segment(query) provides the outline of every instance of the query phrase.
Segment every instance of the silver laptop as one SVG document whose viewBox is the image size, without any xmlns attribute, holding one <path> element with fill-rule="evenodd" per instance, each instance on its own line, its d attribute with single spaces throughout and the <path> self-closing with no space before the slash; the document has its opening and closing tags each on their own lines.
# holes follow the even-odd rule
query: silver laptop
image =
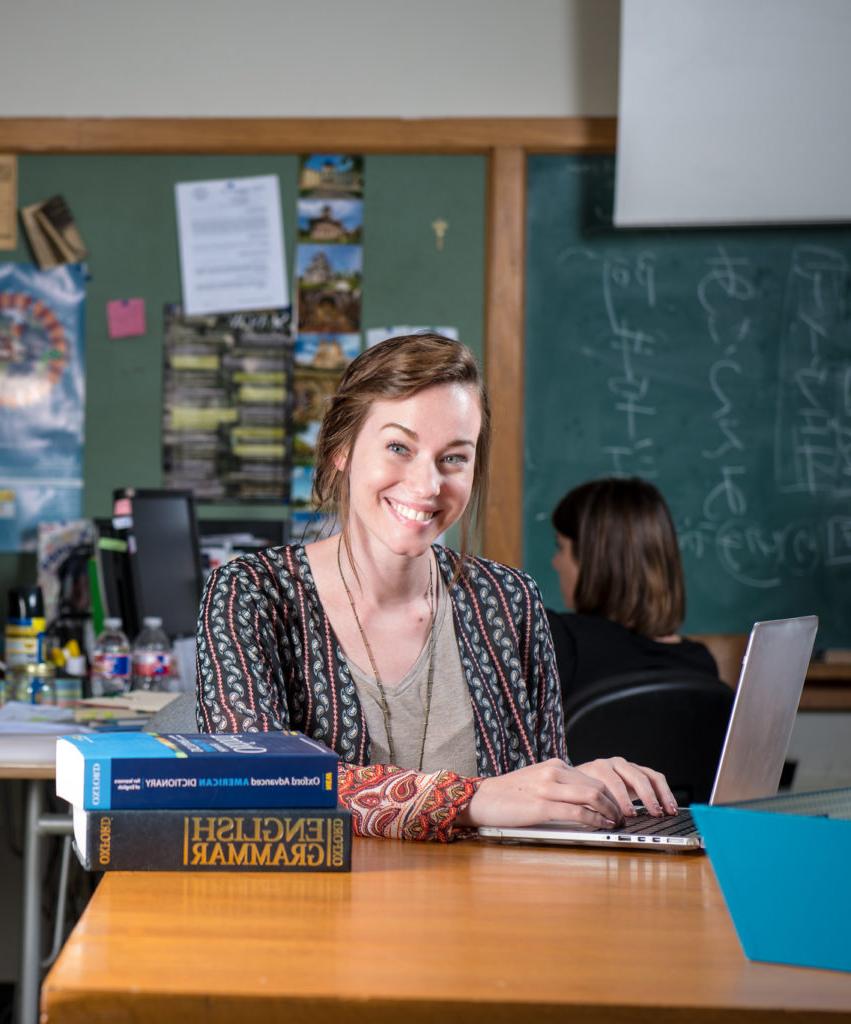
<svg viewBox="0 0 851 1024">
<path fill-rule="evenodd" d="M 744 657 L 734 702 L 709 803 L 725 803 L 773 796 L 777 790 L 818 626 L 816 615 L 754 623 Z M 568 822 L 550 823 L 525 827 L 479 827 L 480 836 L 507 842 L 608 846 L 651 849 L 672 852 L 703 849 L 703 842 L 688 811 L 684 809 L 679 815 L 656 818 L 643 813 L 620 829 L 592 829 Z"/>
</svg>

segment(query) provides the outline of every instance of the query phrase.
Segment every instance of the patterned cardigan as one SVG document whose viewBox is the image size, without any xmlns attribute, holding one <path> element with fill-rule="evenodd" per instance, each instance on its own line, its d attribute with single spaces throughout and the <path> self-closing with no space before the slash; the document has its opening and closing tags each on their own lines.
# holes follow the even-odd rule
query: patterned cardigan
<svg viewBox="0 0 851 1024">
<path fill-rule="evenodd" d="M 237 732 L 292 728 L 320 740 L 340 754 L 339 800 L 352 811 L 356 834 L 446 841 L 453 837 L 453 823 L 472 798 L 481 778 L 467 779 L 447 770 L 428 773 L 381 764 L 370 765 L 370 743 L 364 714 L 344 655 L 321 604 L 303 545 L 292 545 L 243 556 L 216 569 L 208 581 L 199 616 L 197 643 L 197 721 L 202 732 Z M 560 689 L 548 623 L 537 586 L 526 573 L 482 558 L 469 559 L 461 577 L 452 583 L 459 555 L 435 544 L 436 561 L 447 584 L 461 660 L 472 702 L 479 778 L 499 775 L 551 757 L 566 757 Z"/>
</svg>

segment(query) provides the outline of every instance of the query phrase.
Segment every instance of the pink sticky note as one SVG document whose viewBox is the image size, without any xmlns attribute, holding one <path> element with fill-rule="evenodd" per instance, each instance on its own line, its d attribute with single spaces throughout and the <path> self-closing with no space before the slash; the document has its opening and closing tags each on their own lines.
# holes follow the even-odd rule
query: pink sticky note
<svg viewBox="0 0 851 1024">
<path fill-rule="evenodd" d="M 145 301 L 139 297 L 130 299 L 120 299 L 108 301 L 106 306 L 108 333 L 111 339 L 144 335 L 146 330 Z"/>
</svg>

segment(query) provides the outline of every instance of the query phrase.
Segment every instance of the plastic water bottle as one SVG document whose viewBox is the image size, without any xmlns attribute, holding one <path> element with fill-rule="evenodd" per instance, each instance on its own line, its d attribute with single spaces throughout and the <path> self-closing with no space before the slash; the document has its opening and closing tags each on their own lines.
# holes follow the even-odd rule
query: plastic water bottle
<svg viewBox="0 0 851 1024">
<path fill-rule="evenodd" d="M 143 619 L 143 628 L 136 639 L 133 648 L 133 688 L 137 690 L 149 690 L 166 691 L 170 689 L 174 671 L 174 660 L 171 642 L 162 627 L 162 618 L 154 616 L 148 616 Z"/>
<path fill-rule="evenodd" d="M 93 696 L 111 696 L 127 692 L 130 688 L 131 672 L 129 640 L 123 631 L 121 619 L 109 617 L 104 620 L 104 631 L 96 638 L 91 673 L 91 688 Z"/>
</svg>

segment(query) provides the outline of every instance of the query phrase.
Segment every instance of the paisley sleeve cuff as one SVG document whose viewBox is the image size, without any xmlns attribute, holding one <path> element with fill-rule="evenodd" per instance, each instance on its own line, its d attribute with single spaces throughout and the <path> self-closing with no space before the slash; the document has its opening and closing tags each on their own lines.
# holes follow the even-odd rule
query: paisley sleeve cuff
<svg viewBox="0 0 851 1024">
<path fill-rule="evenodd" d="M 446 842 L 470 833 L 470 829 L 453 827 L 455 820 L 467 806 L 478 788 L 481 779 L 463 777 L 446 770 L 428 773 L 381 764 L 364 766 L 341 764 L 338 771 L 339 797 L 341 803 L 352 812 L 355 835 L 413 840 Z"/>
</svg>

